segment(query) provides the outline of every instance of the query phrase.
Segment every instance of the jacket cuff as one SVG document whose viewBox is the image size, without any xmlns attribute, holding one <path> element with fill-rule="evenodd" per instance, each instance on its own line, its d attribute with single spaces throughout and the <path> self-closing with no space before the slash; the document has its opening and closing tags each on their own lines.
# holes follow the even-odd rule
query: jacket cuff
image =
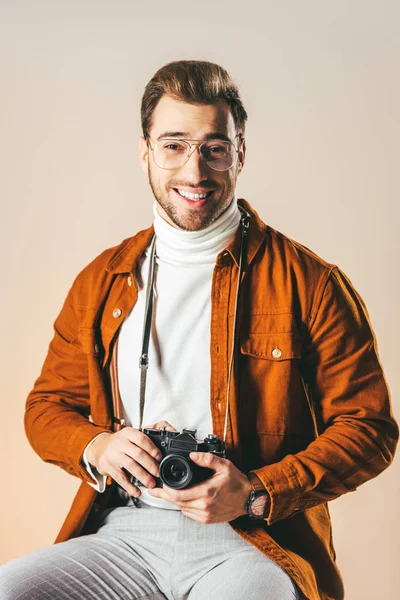
<svg viewBox="0 0 400 600">
<path fill-rule="evenodd" d="M 289 460 L 289 455 L 280 462 L 251 471 L 258 477 L 269 494 L 271 503 L 269 515 L 266 517 L 266 521 L 269 526 L 279 520 L 287 518 L 292 516 L 301 510 L 298 506 L 301 491 L 296 470 Z"/>
<path fill-rule="evenodd" d="M 97 438 L 103 435 L 110 435 L 106 432 L 101 432 L 92 439 L 86 447 L 82 457 L 82 461 L 88 473 L 96 483 L 87 482 L 98 492 L 103 493 L 106 488 L 106 484 L 107 476 L 99 473 L 95 467 L 88 462 L 87 457 L 87 452 L 90 447 Z"/>
<path fill-rule="evenodd" d="M 78 477 L 83 481 L 90 484 L 93 483 L 93 479 L 85 467 L 82 459 L 85 450 L 89 443 L 100 433 L 113 433 L 108 429 L 103 427 L 99 427 L 89 422 L 86 422 L 81 424 L 70 438 L 66 451 L 66 463 L 68 463 L 72 466 L 67 470 Z"/>
</svg>

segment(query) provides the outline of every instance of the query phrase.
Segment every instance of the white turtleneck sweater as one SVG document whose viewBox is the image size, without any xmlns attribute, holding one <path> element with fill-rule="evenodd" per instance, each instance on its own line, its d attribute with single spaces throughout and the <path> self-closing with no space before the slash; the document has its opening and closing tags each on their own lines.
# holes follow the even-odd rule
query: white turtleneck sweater
<svg viewBox="0 0 400 600">
<path fill-rule="evenodd" d="M 156 260 L 152 322 L 149 349 L 149 360 L 143 421 L 143 427 L 150 427 L 159 421 L 166 420 L 180 432 L 184 427 L 197 430 L 196 437 L 200 439 L 213 432 L 210 404 L 210 332 L 212 276 L 217 256 L 233 239 L 240 221 L 240 213 L 235 195 L 233 201 L 225 212 L 210 226 L 199 231 L 183 231 L 172 226 L 158 214 L 155 202 L 153 208 L 156 239 Z M 140 372 L 138 365 L 141 348 L 149 259 L 149 246 L 140 259 L 136 268 L 135 277 L 138 288 L 137 302 L 120 327 L 118 345 L 118 382 L 126 425 L 139 428 L 139 406 Z M 142 486 L 140 499 L 144 502 L 161 508 L 178 509 L 176 505 L 150 496 L 146 488 Z M 106 477 L 99 476 L 86 461 L 86 452 L 93 439 L 85 450 L 84 457 L 87 471 L 98 482 L 92 486 L 100 492 L 104 491 Z"/>
</svg>

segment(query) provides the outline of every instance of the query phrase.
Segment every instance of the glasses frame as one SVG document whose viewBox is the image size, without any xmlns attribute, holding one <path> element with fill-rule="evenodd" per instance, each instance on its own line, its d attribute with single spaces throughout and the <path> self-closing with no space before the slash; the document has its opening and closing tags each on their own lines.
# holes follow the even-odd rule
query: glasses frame
<svg viewBox="0 0 400 600">
<path fill-rule="evenodd" d="M 244 139 L 245 139 L 240 132 L 235 136 L 234 140 L 239 137 L 239 145 L 236 149 L 233 141 L 222 140 L 218 138 L 207 140 L 198 140 L 179 138 L 163 138 L 155 142 L 148 133 L 145 133 L 145 138 L 153 154 L 153 159 L 156 166 L 164 170 L 174 170 L 182 168 L 188 161 L 192 153 L 192 147 L 197 146 L 201 158 L 207 166 L 218 172 L 223 172 L 229 170 L 236 164 L 239 152 L 242 146 Z M 164 142 L 166 141 L 182 141 L 188 143 L 189 145 L 188 153 L 183 163 L 178 167 L 161 167 L 155 160 L 154 152 L 159 142 Z M 201 152 L 202 145 L 211 141 L 219 141 L 227 143 L 234 146 L 235 153 L 233 163 L 225 169 L 217 169 L 208 164 L 207 163 Z M 154 144 L 153 148 L 150 143 L 150 139 Z M 189 142 L 197 142 L 194 144 Z"/>
</svg>

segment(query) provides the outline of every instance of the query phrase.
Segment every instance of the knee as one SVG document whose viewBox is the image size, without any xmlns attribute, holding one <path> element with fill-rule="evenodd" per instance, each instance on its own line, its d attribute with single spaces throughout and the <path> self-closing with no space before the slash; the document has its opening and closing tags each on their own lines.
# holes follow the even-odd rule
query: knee
<svg viewBox="0 0 400 600">
<path fill-rule="evenodd" d="M 28 599 L 29 585 L 24 582 L 24 570 L 13 564 L 18 561 L 13 561 L 0 566 L 0 596 L 1 600 L 23 600 Z"/>
<path fill-rule="evenodd" d="M 31 600 L 33 597 L 38 599 L 42 598 L 40 591 L 46 580 L 39 576 L 39 565 L 35 558 L 35 553 L 18 558 L 0 566 L 0 600 Z"/>
</svg>

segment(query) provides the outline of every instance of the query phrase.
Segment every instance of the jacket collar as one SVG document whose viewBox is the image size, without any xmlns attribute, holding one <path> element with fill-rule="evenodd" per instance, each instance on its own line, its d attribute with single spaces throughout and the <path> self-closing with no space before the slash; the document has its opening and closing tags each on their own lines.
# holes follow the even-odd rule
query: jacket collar
<svg viewBox="0 0 400 600">
<path fill-rule="evenodd" d="M 125 240 L 117 248 L 107 265 L 106 271 L 117 274 L 122 273 L 133 273 L 137 262 L 150 242 L 154 234 L 154 227 L 152 224 L 150 227 L 137 233 L 136 235 Z M 249 223 L 249 231 L 247 249 L 247 264 L 251 263 L 261 244 L 265 236 L 267 230 L 267 226 L 259 217 L 257 213 L 246 200 L 239 198 L 237 204 L 245 210 L 248 214 L 250 218 Z M 237 265 L 239 264 L 240 241 L 240 232 L 241 228 L 239 227 L 235 237 L 225 250 L 218 255 L 216 264 L 220 264 L 223 259 L 223 256 L 227 251 Z"/>
<path fill-rule="evenodd" d="M 249 226 L 247 246 L 247 252 L 246 265 L 250 264 L 255 256 L 266 234 L 267 228 L 266 224 L 261 220 L 256 212 L 245 199 L 240 198 L 238 201 L 238 205 L 243 208 L 249 217 Z M 241 227 L 238 227 L 237 233 L 231 243 L 227 247 L 225 252 L 228 252 L 238 267 L 239 263 L 240 246 L 241 232 Z M 217 265 L 222 259 L 223 253 L 217 257 Z"/>
</svg>

